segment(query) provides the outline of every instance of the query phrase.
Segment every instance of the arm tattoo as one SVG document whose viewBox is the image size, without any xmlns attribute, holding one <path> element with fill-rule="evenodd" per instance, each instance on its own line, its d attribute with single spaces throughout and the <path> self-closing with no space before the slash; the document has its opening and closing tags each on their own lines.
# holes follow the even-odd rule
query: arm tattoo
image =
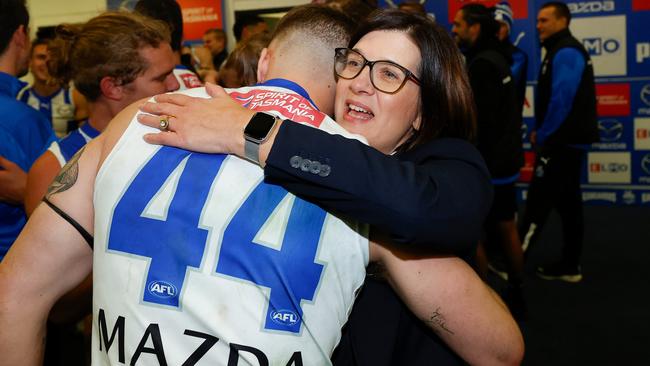
<svg viewBox="0 0 650 366">
<path fill-rule="evenodd" d="M 440 308 L 437 308 L 429 318 L 426 322 L 432 324 L 435 328 L 439 328 L 446 331 L 451 334 L 453 335 L 455 333 L 449 329 L 446 324 L 446 320 L 440 311 Z"/>
<path fill-rule="evenodd" d="M 78 176 L 78 161 L 81 155 L 85 148 L 85 146 L 79 150 L 62 169 L 49 187 L 47 192 L 46 197 L 49 198 L 54 194 L 66 191 L 70 188 L 76 183 Z"/>
</svg>

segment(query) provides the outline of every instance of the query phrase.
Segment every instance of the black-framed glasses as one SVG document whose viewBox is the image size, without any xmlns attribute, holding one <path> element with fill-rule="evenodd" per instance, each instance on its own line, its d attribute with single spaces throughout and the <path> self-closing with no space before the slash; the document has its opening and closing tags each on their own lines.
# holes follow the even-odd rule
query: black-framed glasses
<svg viewBox="0 0 650 366">
<path fill-rule="evenodd" d="M 391 61 L 385 60 L 368 61 L 362 54 L 354 50 L 347 48 L 335 48 L 335 72 L 337 76 L 346 79 L 353 79 L 357 77 L 367 65 L 369 66 L 371 83 L 376 89 L 385 93 L 392 94 L 396 93 L 405 85 L 408 80 L 412 80 L 415 84 L 420 85 L 420 81 L 411 71 L 404 67 Z"/>
</svg>

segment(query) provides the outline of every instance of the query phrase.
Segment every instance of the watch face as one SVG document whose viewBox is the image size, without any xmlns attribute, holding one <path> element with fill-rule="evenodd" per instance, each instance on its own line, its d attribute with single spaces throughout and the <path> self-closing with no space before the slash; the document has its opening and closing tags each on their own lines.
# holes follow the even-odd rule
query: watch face
<svg viewBox="0 0 650 366">
<path fill-rule="evenodd" d="M 244 135 L 249 138 L 256 140 L 262 140 L 266 138 L 269 132 L 273 126 L 275 122 L 275 117 L 271 115 L 263 113 L 256 113 L 251 120 L 247 125 L 244 131 Z"/>
</svg>

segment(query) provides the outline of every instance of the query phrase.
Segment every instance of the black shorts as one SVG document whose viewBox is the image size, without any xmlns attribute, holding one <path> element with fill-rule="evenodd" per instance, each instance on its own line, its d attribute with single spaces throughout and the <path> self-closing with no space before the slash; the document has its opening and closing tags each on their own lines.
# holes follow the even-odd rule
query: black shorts
<svg viewBox="0 0 650 366">
<path fill-rule="evenodd" d="M 494 185 L 494 197 L 492 206 L 488 217 L 488 221 L 506 221 L 513 220 L 518 209 L 517 204 L 515 182 L 510 183 Z"/>
</svg>

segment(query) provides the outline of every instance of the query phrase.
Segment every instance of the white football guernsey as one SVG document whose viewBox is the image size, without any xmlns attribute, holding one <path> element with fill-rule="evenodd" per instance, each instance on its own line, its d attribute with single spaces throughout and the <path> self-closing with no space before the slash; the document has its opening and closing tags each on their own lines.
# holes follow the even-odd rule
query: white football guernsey
<svg viewBox="0 0 650 366">
<path fill-rule="evenodd" d="M 75 106 L 72 96 L 72 88 L 61 88 L 56 92 L 50 96 L 44 97 L 36 93 L 32 87 L 21 90 L 17 98 L 18 99 L 44 114 L 51 123 L 57 137 L 61 138 L 77 126 L 71 127 L 74 120 Z"/>
<path fill-rule="evenodd" d="M 263 183 L 263 169 L 235 156 L 193 153 L 179 149 L 146 144 L 141 136 L 156 130 L 137 123 L 135 117 L 100 168 L 95 185 L 95 225 L 92 365 L 328 365 L 358 291 L 364 280 L 368 256 L 367 226 L 345 222 L 312 204 L 297 198 L 280 187 Z M 265 85 L 231 90 L 231 96 L 250 108 L 267 111 L 335 133 L 348 134 L 325 115 L 317 111 L 302 88 L 285 80 L 273 80 Z M 204 87 L 182 92 L 189 95 L 207 98 Z"/>
</svg>

